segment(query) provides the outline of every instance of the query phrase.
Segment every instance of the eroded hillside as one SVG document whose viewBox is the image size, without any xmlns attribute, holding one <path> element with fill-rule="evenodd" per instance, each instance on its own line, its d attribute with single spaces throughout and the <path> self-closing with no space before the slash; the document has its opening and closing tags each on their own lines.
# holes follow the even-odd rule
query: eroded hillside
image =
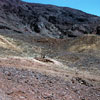
<svg viewBox="0 0 100 100">
<path fill-rule="evenodd" d="M 38 4 L 34 4 L 23 2 L 19 0 L 0 0 L 0 99 L 5 100 L 99 100 L 100 98 L 100 40 L 100 17 L 88 14 L 84 12 L 77 10 L 65 7 L 60 7 L 49 5 Z"/>
<path fill-rule="evenodd" d="M 100 21 L 100 17 L 88 14 L 84 12 L 66 7 L 59 7 L 50 5 L 34 4 L 26 3 L 19 0 L 0 0 L 0 32 L 5 33 L 12 33 L 25 34 L 29 34 L 40 35 L 44 37 L 61 38 L 72 37 L 81 36 L 85 34 L 100 34 L 100 27 L 99 29 Z"/>
</svg>

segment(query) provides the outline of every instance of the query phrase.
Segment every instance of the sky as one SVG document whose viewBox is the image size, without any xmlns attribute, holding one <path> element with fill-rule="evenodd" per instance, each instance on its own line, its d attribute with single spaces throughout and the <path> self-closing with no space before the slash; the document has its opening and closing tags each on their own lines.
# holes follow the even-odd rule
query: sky
<svg viewBox="0 0 100 100">
<path fill-rule="evenodd" d="M 50 4 L 60 6 L 68 7 L 78 9 L 88 13 L 100 16 L 100 0 L 22 0 L 24 1 L 34 3 L 48 4 Z"/>
</svg>

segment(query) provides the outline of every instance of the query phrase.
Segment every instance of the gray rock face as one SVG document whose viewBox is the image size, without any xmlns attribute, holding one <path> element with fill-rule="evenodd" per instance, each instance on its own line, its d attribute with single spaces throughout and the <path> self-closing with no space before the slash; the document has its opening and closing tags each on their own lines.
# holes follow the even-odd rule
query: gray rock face
<svg viewBox="0 0 100 100">
<path fill-rule="evenodd" d="M 19 0 L 0 0 L 0 32 L 4 32 L 4 28 L 6 31 L 6 33 L 10 33 L 14 32 L 21 33 L 30 33 L 32 34 L 56 38 L 72 37 L 80 36 L 86 34 L 99 34 L 98 28 L 97 28 L 100 23 L 100 17 L 88 14 L 81 11 L 65 7 L 61 7 L 49 5 L 38 4 L 34 4 L 23 2 Z"/>
</svg>

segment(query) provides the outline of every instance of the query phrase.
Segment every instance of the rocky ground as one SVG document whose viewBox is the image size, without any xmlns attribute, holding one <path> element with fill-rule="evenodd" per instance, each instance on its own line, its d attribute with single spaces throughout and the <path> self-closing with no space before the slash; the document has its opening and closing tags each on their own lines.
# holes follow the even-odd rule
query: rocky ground
<svg viewBox="0 0 100 100">
<path fill-rule="evenodd" d="M 45 38 L 37 37 L 33 37 L 30 35 L 21 35 L 1 34 L 0 39 L 0 92 L 0 96 L 1 100 L 99 100 L 100 98 L 100 60 L 99 41 L 99 37 L 97 36 L 88 36 L 88 38 L 86 42 L 86 37 L 65 40 L 65 39 L 60 40 L 60 39 Z M 93 42 L 90 42 L 92 38 Z M 79 41 L 80 39 L 80 43 L 79 45 Z M 78 48 L 74 48 L 77 47 L 78 45 Z"/>
<path fill-rule="evenodd" d="M 30 35 L 21 35 L 1 34 L 0 39 L 0 71 L 0 96 L 1 100 L 99 100 L 100 98 L 100 60 L 99 41 L 99 37 L 97 36 L 89 36 L 73 39 L 64 39 L 60 40 L 60 39 L 45 38 L 37 37 L 33 37 Z M 86 42 L 86 38 L 88 38 L 87 40 Z M 93 40 L 91 43 L 91 39 Z M 79 43 L 78 41 L 80 41 L 80 45 Z"/>
<path fill-rule="evenodd" d="M 55 62 L 55 60 L 53 65 L 50 61 L 47 65 L 47 62 L 42 62 L 35 59 L 21 58 L 0 58 L 0 99 L 3 100 L 99 100 L 100 98 L 100 80 L 99 76 L 98 79 L 94 78 L 90 79 L 87 75 L 87 78 L 81 77 L 80 78 L 80 74 L 77 73 L 77 74 L 75 77 L 73 73 L 71 75 L 71 71 L 68 72 L 68 68 L 65 72 L 65 68 L 64 70 L 59 68 Z M 57 68 L 57 70 L 56 70 L 54 66 L 58 67 Z M 63 76 L 61 72 L 61 71 L 63 71 Z"/>
<path fill-rule="evenodd" d="M 59 7 L 50 5 L 36 4 L 25 3 L 20 0 L 0 0 L 0 100 L 100 100 L 100 35 L 100 17 L 93 15 L 91 15 L 81 11 L 65 7 Z"/>
</svg>

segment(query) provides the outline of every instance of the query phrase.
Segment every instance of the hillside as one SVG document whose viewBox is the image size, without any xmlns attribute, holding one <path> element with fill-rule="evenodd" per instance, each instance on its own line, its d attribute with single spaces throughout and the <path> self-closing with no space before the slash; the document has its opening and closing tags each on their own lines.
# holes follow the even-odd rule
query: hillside
<svg viewBox="0 0 100 100">
<path fill-rule="evenodd" d="M 60 7 L 51 5 L 35 4 L 23 2 L 20 0 L 0 0 L 0 99 L 3 100 L 99 100 L 100 98 L 100 44 L 100 17 L 93 15 L 88 14 L 79 10 L 74 9 L 66 7 Z"/>
<path fill-rule="evenodd" d="M 12 33 L 27 34 L 31 34 L 38 35 L 55 38 L 62 38 L 71 37 L 80 36 L 84 34 L 100 34 L 100 27 L 99 29 L 100 21 L 100 17 L 94 16 L 81 11 L 65 7 L 61 7 L 49 5 L 35 4 L 31 4 L 23 2 L 19 0 L 0 0 L 0 32 L 3 33 Z"/>
</svg>

